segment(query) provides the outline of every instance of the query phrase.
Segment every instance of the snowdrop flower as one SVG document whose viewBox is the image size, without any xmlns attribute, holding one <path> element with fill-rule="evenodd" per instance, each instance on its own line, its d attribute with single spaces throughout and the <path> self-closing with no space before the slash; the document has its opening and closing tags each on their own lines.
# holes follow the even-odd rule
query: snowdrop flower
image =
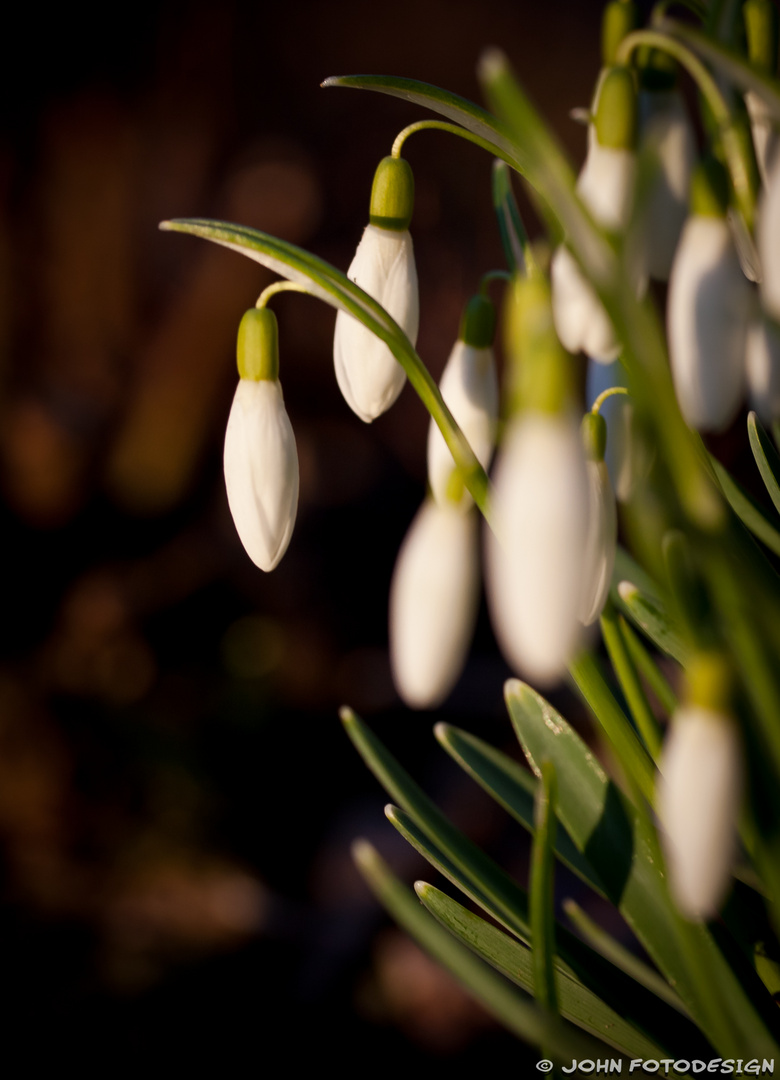
<svg viewBox="0 0 780 1080">
<path fill-rule="evenodd" d="M 689 670 L 691 690 L 688 703 L 676 711 L 662 753 L 657 793 L 657 810 L 663 829 L 661 836 L 668 866 L 672 896 L 682 914 L 692 920 L 707 919 L 715 914 L 725 894 L 736 850 L 736 830 L 744 766 L 739 733 L 724 701 L 723 669 L 717 657 L 698 654 Z"/>
<path fill-rule="evenodd" d="M 273 312 L 265 308 L 246 311 L 239 328 L 237 353 L 240 378 L 228 420 L 224 448 L 224 470 L 228 501 L 237 532 L 247 553 L 255 564 L 264 571 L 274 570 L 287 548 L 296 518 L 299 484 L 298 460 L 294 435 L 284 404 L 278 373 L 277 323 Z"/>
<path fill-rule="evenodd" d="M 696 158 L 696 143 L 692 125 L 680 94 L 674 90 L 644 90 L 639 93 L 640 154 L 652 155 L 657 170 L 646 206 L 642 229 L 642 256 L 646 273 L 652 278 L 663 281 L 668 280 L 675 252 L 688 211 L 688 197 L 692 172 Z"/>
<path fill-rule="evenodd" d="M 366 227 L 347 276 L 380 303 L 405 332 L 412 344 L 416 344 L 419 320 L 418 283 L 411 238 L 408 229 L 413 207 L 414 185 L 410 167 L 404 159 L 388 157 L 381 162 L 375 175 L 371 198 L 370 224 Z M 399 395 L 406 379 L 404 371 L 385 343 L 349 314 L 338 311 L 334 339 L 334 362 L 338 384 L 348 405 L 364 422 L 370 422 L 389 408 Z"/>
<path fill-rule="evenodd" d="M 459 337 L 452 349 L 439 384 L 442 397 L 482 466 L 488 468 L 495 445 L 498 409 L 498 387 L 494 356 L 491 346 L 495 323 L 495 308 L 487 297 L 477 294 L 469 303 L 464 314 Z M 462 507 L 469 507 L 472 501 L 467 492 L 458 490 L 457 478 L 454 460 L 437 425 L 431 420 L 428 434 L 427 455 L 429 483 L 435 500 L 443 506 L 456 501 Z"/>
<path fill-rule="evenodd" d="M 633 76 L 626 68 L 612 68 L 603 77 L 598 93 L 598 109 L 586 160 L 577 183 L 577 191 L 597 222 L 609 231 L 619 231 L 627 225 L 632 203 L 636 169 L 635 141 L 636 137 L 636 115 Z M 591 284 L 587 281 L 570 251 L 562 244 L 553 255 L 551 270 L 555 327 L 561 342 L 568 351 L 575 353 L 581 350 L 599 361 L 608 363 L 618 355 L 620 347 L 609 319 Z"/>
<path fill-rule="evenodd" d="M 752 321 L 748 331 L 745 361 L 749 403 L 764 423 L 769 424 L 780 417 L 780 327 L 776 322 L 760 315 Z"/>
<path fill-rule="evenodd" d="M 390 594 L 389 638 L 391 666 L 396 687 L 406 703 L 415 708 L 434 708 L 448 696 L 461 672 L 474 630 L 479 594 L 478 528 L 474 507 L 464 513 L 454 505 L 440 505 L 429 498 L 421 507 L 404 540 L 394 570 Z"/>
<path fill-rule="evenodd" d="M 580 621 L 587 626 L 592 624 L 600 615 L 606 601 L 611 581 L 615 558 L 617 539 L 617 516 L 615 498 L 604 457 L 607 434 L 605 419 L 598 414 L 588 413 L 583 420 L 583 436 L 585 445 L 588 500 L 587 529 L 584 558 L 583 583 L 579 614 Z"/>
<path fill-rule="evenodd" d="M 671 367 L 679 405 L 687 423 L 700 430 L 721 431 L 728 427 L 740 406 L 744 379 L 744 353 L 751 302 L 750 286 L 742 271 L 726 217 L 727 185 L 722 165 L 711 159 L 697 167 L 692 186 L 691 215 L 685 225 L 672 270 L 668 296 L 667 325 Z"/>
</svg>

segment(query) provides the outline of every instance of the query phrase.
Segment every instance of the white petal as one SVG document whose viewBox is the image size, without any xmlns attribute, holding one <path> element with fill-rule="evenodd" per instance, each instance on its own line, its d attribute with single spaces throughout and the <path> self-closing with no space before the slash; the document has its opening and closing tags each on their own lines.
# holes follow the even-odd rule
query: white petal
<svg viewBox="0 0 780 1080">
<path fill-rule="evenodd" d="M 762 271 L 761 292 L 762 301 L 767 312 L 775 321 L 780 321 L 780 154 L 776 154 L 772 162 L 763 197 L 760 204 L 757 228 L 757 237 Z"/>
<path fill-rule="evenodd" d="M 556 251 L 551 262 L 551 279 L 553 316 L 556 332 L 562 344 L 569 352 L 576 353 L 581 350 L 600 362 L 608 363 L 616 358 L 619 352 L 619 345 L 610 321 L 596 293 L 581 271 L 572 253 L 562 244 Z"/>
<path fill-rule="evenodd" d="M 561 677 L 578 644 L 581 629 L 578 617 L 583 581 L 583 557 L 586 535 L 587 485 L 579 426 L 573 417 L 531 413 L 512 421 L 502 445 L 495 474 L 492 507 L 496 533 L 488 532 L 486 547 L 486 583 L 494 629 L 500 646 L 510 664 L 528 680 L 548 684 Z"/>
<path fill-rule="evenodd" d="M 443 398 L 480 463 L 488 469 L 495 444 L 498 407 L 498 388 L 493 350 L 489 348 L 477 349 L 458 339 L 453 347 L 440 381 L 439 388 Z M 431 420 L 429 428 L 427 450 L 428 476 L 433 496 L 440 505 L 448 503 L 447 488 L 455 462 L 437 425 Z M 464 492 L 463 505 L 470 505 L 470 497 Z"/>
<path fill-rule="evenodd" d="M 599 225 L 609 230 L 619 231 L 627 225 L 632 207 L 636 177 L 636 156 L 632 151 L 601 146 L 596 138 L 590 142 L 586 159 L 577 181 L 577 191 Z"/>
<path fill-rule="evenodd" d="M 414 520 L 400 550 L 393 576 L 390 595 L 390 654 L 394 680 L 401 696 L 413 708 L 433 708 L 446 698 L 460 675 L 474 630 L 479 594 L 478 530 L 475 511 L 463 513 L 454 507 L 441 507 L 431 500 L 426 500 Z"/>
<path fill-rule="evenodd" d="M 728 718 L 698 707 L 686 707 L 677 713 L 664 746 L 660 767 L 657 807 L 663 830 L 661 835 L 667 860 L 672 894 L 681 912 L 690 919 L 705 919 L 715 914 L 727 888 L 735 852 L 736 824 L 742 785 L 743 764 L 739 737 L 735 724 Z"/>
<path fill-rule="evenodd" d="M 743 388 L 743 360 L 748 320 L 751 310 L 750 287 L 741 270 L 729 228 L 722 218 L 692 216 L 686 223 L 676 255 L 669 286 L 667 322 L 671 366 L 678 400 L 683 416 L 690 425 L 702 430 L 719 431 L 728 427 L 740 406 Z"/>
<path fill-rule="evenodd" d="M 615 558 L 617 538 L 617 516 L 615 498 L 605 462 L 586 461 L 588 485 L 588 520 L 582 597 L 579 616 L 583 625 L 590 625 L 599 617 L 606 601 L 610 585 Z"/>
<path fill-rule="evenodd" d="M 272 570 L 282 558 L 291 537 L 297 510 L 299 480 L 298 461 L 295 440 L 278 382 L 241 379 L 236 390 L 227 426 L 224 449 L 224 468 L 228 502 L 238 534 L 247 553 L 256 565 L 266 571 Z"/>
<path fill-rule="evenodd" d="M 768 424 L 780 417 L 780 327 L 768 318 L 758 318 L 751 323 L 748 334 L 745 358 L 749 400 L 752 407 L 764 423 Z"/>
<path fill-rule="evenodd" d="M 398 396 L 405 382 L 405 373 L 386 345 L 349 314 L 338 311 L 334 339 L 334 358 L 337 381 L 345 399 L 354 412 L 366 422 L 370 422 L 389 408 Z M 416 343 L 419 320 L 418 282 L 410 234 L 369 225 L 364 232 L 347 276 L 380 303 L 403 329 L 412 343 Z"/>
<path fill-rule="evenodd" d="M 643 238 L 643 255 L 646 271 L 653 278 L 664 281 L 668 279 L 674 255 L 688 211 L 688 200 L 691 175 L 696 157 L 696 141 L 688 113 L 680 95 L 676 91 L 660 92 L 640 92 L 639 98 L 642 153 L 651 153 L 657 160 L 657 172 L 647 200 L 642 230 Z"/>
</svg>

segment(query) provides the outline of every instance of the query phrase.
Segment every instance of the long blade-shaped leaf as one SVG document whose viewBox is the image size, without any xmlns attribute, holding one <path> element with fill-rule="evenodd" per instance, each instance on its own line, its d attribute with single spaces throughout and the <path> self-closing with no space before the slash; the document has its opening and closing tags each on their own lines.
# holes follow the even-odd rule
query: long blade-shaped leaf
<svg viewBox="0 0 780 1080">
<path fill-rule="evenodd" d="M 409 933 L 506 1027 L 520 1038 L 534 1045 L 549 1045 L 555 1048 L 556 1059 L 562 1064 L 574 1059 L 596 1058 L 606 1050 L 603 1044 L 591 1040 L 569 1025 L 551 1017 L 510 986 L 456 939 L 422 908 L 414 895 L 395 878 L 373 847 L 367 841 L 358 841 L 353 847 L 353 857 L 371 889 L 397 922 Z"/>
<path fill-rule="evenodd" d="M 774 554 L 780 555 L 780 531 L 761 506 L 728 472 L 716 459 L 712 458 L 712 465 L 725 497 L 736 514 L 753 535 L 763 542 Z"/>
<path fill-rule="evenodd" d="M 513 273 L 526 273 L 528 261 L 533 258 L 528 239 L 512 189 L 510 170 L 504 161 L 498 159 L 493 162 L 492 185 L 493 203 L 498 222 L 503 247 L 508 266 Z"/>
<path fill-rule="evenodd" d="M 657 598 L 645 592 L 632 580 L 621 580 L 616 582 L 613 576 L 613 587 L 610 593 L 611 600 L 661 651 L 672 657 L 684 666 L 687 662 L 689 650 L 677 625 L 668 611 Z"/>
<path fill-rule="evenodd" d="M 422 903 L 445 927 L 485 960 L 528 992 L 533 992 L 532 954 L 530 950 L 472 913 L 432 885 L 418 881 L 415 887 Z M 556 974 L 556 985 L 560 1001 L 561 1014 L 579 1027 L 633 1058 L 658 1059 L 663 1052 L 597 996 L 558 970 Z"/>
<path fill-rule="evenodd" d="M 553 760 L 560 778 L 559 816 L 566 829 L 602 878 L 605 888 L 659 969 L 664 973 L 711 1042 L 726 1056 L 744 1053 L 778 1053 L 772 1033 L 778 1025 L 772 1005 L 759 981 L 743 971 L 738 976 L 719 951 L 706 927 L 683 922 L 671 906 L 665 884 L 663 866 L 655 834 L 649 824 L 609 780 L 583 741 L 547 702 L 526 685 L 514 679 L 507 684 L 506 697 L 512 721 L 531 766 L 537 772 L 542 759 Z"/>
<path fill-rule="evenodd" d="M 780 513 L 780 457 L 757 417 L 756 413 L 751 411 L 748 417 L 748 430 L 750 445 L 762 478 L 775 507 Z"/>
<path fill-rule="evenodd" d="M 441 723 L 434 730 L 437 739 L 451 757 L 527 830 L 533 832 L 533 804 L 537 781 L 531 774 L 505 754 L 474 736 L 454 727 Z M 555 846 L 556 856 L 595 891 L 603 896 L 603 887 L 594 871 L 562 828 L 557 834 Z"/>
<path fill-rule="evenodd" d="M 556 821 L 555 815 L 556 781 L 555 767 L 550 761 L 544 761 L 541 766 L 541 776 L 535 799 L 535 828 L 531 856 L 530 889 L 530 911 L 533 946 L 534 996 L 551 1013 L 555 1014 L 559 1012 L 555 975 L 554 858 L 553 851 Z"/>
<path fill-rule="evenodd" d="M 556 969 L 572 981 L 588 989 L 654 1042 L 672 1051 L 689 1054 L 694 1047 L 704 1047 L 700 1034 L 692 1024 L 643 985 L 634 980 L 574 935 L 564 926 L 558 924 L 556 936 L 557 946 Z M 501 925 L 511 931 L 500 911 L 481 890 L 476 879 L 463 873 L 432 843 L 410 814 L 389 805 L 385 810 L 386 817 L 397 830 L 430 864 Z M 518 935 L 525 944 L 530 944 L 530 926 L 528 936 Z"/>
</svg>

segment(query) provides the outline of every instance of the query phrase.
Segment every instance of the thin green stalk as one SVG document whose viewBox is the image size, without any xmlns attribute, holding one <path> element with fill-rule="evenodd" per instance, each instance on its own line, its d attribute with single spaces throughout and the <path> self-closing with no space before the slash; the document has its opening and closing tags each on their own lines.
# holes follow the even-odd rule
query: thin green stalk
<svg viewBox="0 0 780 1080">
<path fill-rule="evenodd" d="M 603 638 L 612 664 L 636 725 L 653 760 L 657 761 L 660 754 L 662 739 L 661 731 L 647 699 L 632 658 L 625 644 L 618 622 L 619 617 L 613 606 L 608 600 L 601 617 L 601 626 Z"/>
<path fill-rule="evenodd" d="M 678 706 L 678 698 L 668 681 L 638 636 L 623 615 L 618 615 L 618 624 L 621 635 L 635 665 L 638 670 L 648 683 L 667 715 L 671 716 Z"/>
<path fill-rule="evenodd" d="M 532 849 L 529 898 L 533 949 L 534 995 L 544 1009 L 553 1015 L 558 1015 L 559 1010 L 555 982 L 554 852 L 555 834 L 557 821 L 555 815 L 556 787 L 556 773 L 551 761 L 541 763 L 541 775 L 535 798 L 534 820 L 535 828 Z"/>
<path fill-rule="evenodd" d="M 255 306 L 259 309 L 266 307 L 270 299 L 275 295 L 282 292 L 287 291 L 302 293 L 308 295 L 313 295 L 309 289 L 303 284 L 298 282 L 284 280 L 280 280 L 272 283 L 262 291 L 257 300 Z"/>
<path fill-rule="evenodd" d="M 440 130 L 460 137 L 476 145 L 490 153 L 494 153 L 494 145 L 487 140 L 461 126 L 443 121 L 431 120 L 421 120 L 407 126 L 397 135 L 392 147 L 391 154 L 392 158 L 399 158 L 405 141 L 413 134 L 425 130 Z"/>
<path fill-rule="evenodd" d="M 639 30 L 627 35 L 618 47 L 617 62 L 626 65 L 634 49 L 646 45 L 669 54 L 683 66 L 695 81 L 704 97 L 717 125 L 739 210 L 749 231 L 752 232 L 755 220 L 756 188 L 752 169 L 745 156 L 744 147 L 731 110 L 712 75 L 691 49 L 677 40 L 658 30 Z"/>
</svg>

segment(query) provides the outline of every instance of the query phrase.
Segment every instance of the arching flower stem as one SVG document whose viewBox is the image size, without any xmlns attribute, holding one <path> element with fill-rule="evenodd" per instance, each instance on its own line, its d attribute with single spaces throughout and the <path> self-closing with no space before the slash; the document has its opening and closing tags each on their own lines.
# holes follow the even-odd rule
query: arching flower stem
<svg viewBox="0 0 780 1080">
<path fill-rule="evenodd" d="M 694 80 L 705 99 L 715 121 L 740 212 L 748 229 L 752 232 L 755 218 L 756 192 L 754 177 L 755 171 L 751 166 L 734 117 L 714 78 L 699 58 L 685 45 L 664 33 L 657 30 L 639 30 L 627 35 L 618 49 L 617 58 L 618 63 L 627 64 L 633 51 L 644 45 L 666 52 L 681 64 Z"/>
<path fill-rule="evenodd" d="M 610 397 L 617 394 L 630 395 L 629 390 L 625 387 L 616 386 L 608 388 L 598 395 L 594 401 L 590 411 L 594 414 L 599 414 L 602 404 Z"/>
<path fill-rule="evenodd" d="M 259 309 L 266 307 L 269 300 L 275 295 L 284 291 L 290 291 L 302 293 L 309 295 L 315 295 L 306 286 L 300 283 L 286 280 L 283 280 L 274 282 L 270 285 L 259 295 L 255 306 Z"/>
<path fill-rule="evenodd" d="M 421 120 L 407 126 L 397 135 L 392 147 L 391 154 L 392 158 L 399 158 L 404 144 L 409 136 L 423 130 L 441 130 L 463 138 L 495 155 L 495 146 L 491 143 L 461 126 L 443 121 L 433 120 Z"/>
</svg>

